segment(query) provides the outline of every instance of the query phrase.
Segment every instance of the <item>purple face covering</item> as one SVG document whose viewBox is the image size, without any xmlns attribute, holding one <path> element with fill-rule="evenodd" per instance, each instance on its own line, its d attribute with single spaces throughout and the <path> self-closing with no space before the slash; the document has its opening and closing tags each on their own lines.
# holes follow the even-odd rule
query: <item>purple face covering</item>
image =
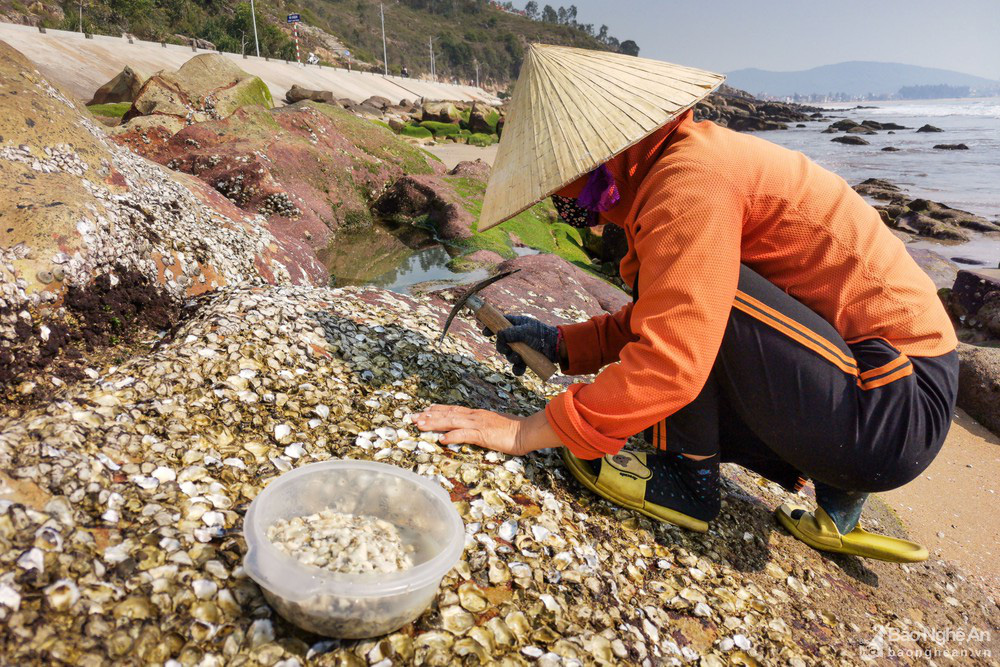
<svg viewBox="0 0 1000 667">
<path fill-rule="evenodd" d="M 574 227 L 581 228 L 599 224 L 599 213 L 609 210 L 615 206 L 620 199 L 620 193 L 611 173 L 606 165 L 602 165 L 590 173 L 583 190 L 576 200 L 570 198 L 553 195 L 552 200 L 557 211 L 563 221 Z"/>
</svg>

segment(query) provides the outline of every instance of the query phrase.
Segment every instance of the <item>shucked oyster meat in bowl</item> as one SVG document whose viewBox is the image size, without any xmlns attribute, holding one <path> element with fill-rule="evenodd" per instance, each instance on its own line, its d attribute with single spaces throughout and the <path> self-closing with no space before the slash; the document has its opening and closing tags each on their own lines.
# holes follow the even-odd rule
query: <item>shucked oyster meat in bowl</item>
<svg viewBox="0 0 1000 667">
<path fill-rule="evenodd" d="M 304 465 L 275 479 L 252 502 L 243 526 L 248 548 L 244 563 L 247 574 L 261 587 L 269 603 L 285 619 L 306 630 L 330 637 L 360 638 L 384 635 L 417 618 L 431 603 L 445 574 L 456 564 L 464 547 L 464 526 L 447 493 L 435 482 L 394 466 L 365 461 L 339 460 Z"/>
</svg>

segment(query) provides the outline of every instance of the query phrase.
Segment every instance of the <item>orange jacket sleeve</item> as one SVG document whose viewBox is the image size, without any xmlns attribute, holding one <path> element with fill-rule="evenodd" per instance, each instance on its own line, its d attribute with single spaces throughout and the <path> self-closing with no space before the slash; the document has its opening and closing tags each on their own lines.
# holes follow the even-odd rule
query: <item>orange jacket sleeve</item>
<svg viewBox="0 0 1000 667">
<path fill-rule="evenodd" d="M 630 329 L 630 320 L 633 304 L 629 303 L 614 314 L 599 315 L 585 322 L 558 327 L 562 333 L 567 355 L 567 360 L 562 369 L 564 373 L 571 375 L 579 375 L 595 373 L 605 366 L 618 360 L 621 349 L 629 342 L 635 339 Z"/>
<path fill-rule="evenodd" d="M 631 309 L 629 327 L 633 339 L 620 349 L 620 362 L 604 369 L 591 385 L 577 384 L 551 401 L 546 410 L 548 421 L 565 445 L 578 457 L 591 459 L 619 451 L 628 439 L 691 402 L 701 390 L 715 362 L 738 285 L 742 229 L 748 203 L 746 197 L 726 176 L 700 164 L 688 161 L 659 164 L 650 171 L 637 192 L 634 219 L 629 221 L 639 264 L 639 297 Z M 599 332 L 612 326 L 607 319 L 595 325 L 590 340 L 600 340 Z"/>
</svg>

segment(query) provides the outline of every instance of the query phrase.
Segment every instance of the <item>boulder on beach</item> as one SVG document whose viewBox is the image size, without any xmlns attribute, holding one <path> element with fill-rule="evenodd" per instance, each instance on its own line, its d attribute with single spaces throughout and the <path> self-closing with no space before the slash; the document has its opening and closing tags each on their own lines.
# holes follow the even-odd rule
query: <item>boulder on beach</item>
<svg viewBox="0 0 1000 667">
<path fill-rule="evenodd" d="M 855 134 L 874 135 L 878 133 L 875 130 L 867 126 L 863 125 L 857 125 L 846 130 L 847 134 Z"/>
<path fill-rule="evenodd" d="M 834 142 L 851 145 L 869 145 L 869 142 L 859 136 L 853 135 L 846 135 L 833 138 L 831 141 Z"/>
<path fill-rule="evenodd" d="M 992 347 L 978 346 L 959 343 L 960 366 L 958 406 L 994 433 L 1000 435 L 1000 347 Z"/>
<path fill-rule="evenodd" d="M 363 105 L 377 109 L 381 111 L 384 111 L 393 105 L 392 101 L 383 96 L 371 96 L 362 102 Z"/>
<path fill-rule="evenodd" d="M 476 104 L 471 111 L 468 123 L 468 129 L 473 133 L 480 133 L 489 135 L 496 134 L 497 130 L 497 125 L 500 119 L 500 114 L 497 109 L 484 105 Z"/>
<path fill-rule="evenodd" d="M 422 107 L 420 120 L 423 121 L 458 124 L 462 120 L 461 113 L 457 106 L 452 102 L 425 102 Z"/>
<path fill-rule="evenodd" d="M 206 120 L 216 118 L 224 118 L 242 106 L 253 105 L 269 108 L 273 106 L 270 91 L 261 79 L 242 70 L 230 59 L 219 54 L 201 54 L 190 59 L 175 72 L 160 71 L 146 81 L 136 96 L 132 108 L 122 117 L 125 124 L 134 117 L 156 115 L 173 116 L 182 119 Z"/>
<path fill-rule="evenodd" d="M 937 288 L 951 288 L 956 279 L 959 269 L 955 262 L 932 250 L 913 248 L 907 245 L 906 249 L 908 253 L 920 267 L 932 280 Z"/>
<path fill-rule="evenodd" d="M 992 315 L 996 305 L 1000 304 L 1000 269 L 984 269 L 980 270 L 963 270 L 959 271 L 951 291 L 950 299 L 953 313 L 959 314 L 964 318 L 977 317 L 983 308 L 988 308 L 989 313 L 980 319 L 984 321 L 989 320 L 992 329 Z M 1000 326 L 997 326 L 995 331 L 990 330 L 992 334 L 1000 338 Z M 1000 325 L 1000 321 L 995 324 Z"/>
<path fill-rule="evenodd" d="M 924 133 L 943 132 L 944 130 L 935 126 L 929 124 L 925 124 L 915 131 L 919 133 Z"/>
<path fill-rule="evenodd" d="M 981 216 L 922 198 L 910 200 L 906 205 L 909 210 L 925 214 L 937 220 L 978 232 L 1000 232 L 1000 223 L 991 221 Z"/>
<path fill-rule="evenodd" d="M 896 152 L 900 150 L 899 148 L 891 146 L 886 146 L 881 149 L 882 151 L 887 152 Z"/>
<path fill-rule="evenodd" d="M 934 149 L 945 150 L 969 150 L 969 148 L 966 144 L 962 143 L 956 144 L 938 144 L 933 146 Z"/>
<path fill-rule="evenodd" d="M 968 241 L 971 237 L 969 233 L 948 221 L 943 221 L 920 212 L 908 209 L 894 220 L 892 225 L 895 229 L 923 236 L 942 240 L 957 241 Z"/>
<path fill-rule="evenodd" d="M 134 102 L 147 78 L 147 77 L 126 65 L 120 73 L 96 90 L 88 105 L 106 104 L 128 102 Z"/>
<path fill-rule="evenodd" d="M 851 119 L 841 119 L 830 124 L 827 129 L 837 131 L 846 131 L 861 125 L 859 123 Z"/>
<path fill-rule="evenodd" d="M 306 100 L 330 104 L 336 104 L 337 102 L 332 92 L 321 90 L 313 90 L 304 88 L 294 83 L 291 88 L 285 93 L 285 100 L 290 104 L 294 104 Z"/>
</svg>

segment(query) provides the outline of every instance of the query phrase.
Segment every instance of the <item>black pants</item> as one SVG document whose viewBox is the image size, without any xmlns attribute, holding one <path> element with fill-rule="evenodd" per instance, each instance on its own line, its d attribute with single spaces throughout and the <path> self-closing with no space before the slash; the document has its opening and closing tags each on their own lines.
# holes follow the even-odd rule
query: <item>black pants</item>
<svg viewBox="0 0 1000 667">
<path fill-rule="evenodd" d="M 652 443 L 668 451 L 700 455 L 720 454 L 721 461 L 735 462 L 791 489 L 807 477 L 845 491 L 876 492 L 900 487 L 918 476 L 937 455 L 949 429 L 958 386 L 958 357 L 955 351 L 939 357 L 909 358 L 881 338 L 847 345 L 829 322 L 745 266 L 741 268 L 737 296 L 713 371 L 698 398 L 645 433 Z"/>
</svg>

